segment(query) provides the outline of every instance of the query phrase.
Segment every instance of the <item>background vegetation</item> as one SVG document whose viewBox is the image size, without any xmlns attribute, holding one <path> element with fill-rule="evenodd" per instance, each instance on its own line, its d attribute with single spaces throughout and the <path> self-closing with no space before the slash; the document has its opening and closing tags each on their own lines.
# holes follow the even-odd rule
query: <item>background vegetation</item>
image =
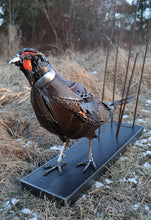
<svg viewBox="0 0 151 220">
<path fill-rule="evenodd" d="M 24 47 L 35 47 L 40 50 L 45 51 L 50 51 L 54 53 L 63 52 L 67 48 L 78 49 L 82 50 L 86 48 L 90 48 L 99 46 L 106 47 L 106 40 L 112 28 L 114 29 L 114 33 L 113 42 L 116 42 L 118 31 L 122 21 L 123 27 L 122 41 L 123 45 L 127 44 L 129 40 L 136 8 L 136 0 L 130 5 L 126 0 L 108 0 L 104 1 L 100 0 L 82 0 L 84 1 L 76 0 L 24 0 L 20 1 L 16 0 L 0 0 L 0 6 L 1 10 L 0 15 L 1 22 L 0 31 L 1 42 L 0 43 L 0 54 L 4 54 L 8 49 L 8 45 L 12 44 L 9 49 L 9 54 L 13 50 L 12 47 L 18 47 L 18 45 L 22 45 Z M 138 13 L 137 26 L 136 30 L 137 36 L 135 43 L 143 43 L 147 34 L 150 23 L 151 15 L 151 0 L 140 0 Z M 11 42 L 11 34 L 14 34 L 13 40 L 15 41 Z"/>
</svg>

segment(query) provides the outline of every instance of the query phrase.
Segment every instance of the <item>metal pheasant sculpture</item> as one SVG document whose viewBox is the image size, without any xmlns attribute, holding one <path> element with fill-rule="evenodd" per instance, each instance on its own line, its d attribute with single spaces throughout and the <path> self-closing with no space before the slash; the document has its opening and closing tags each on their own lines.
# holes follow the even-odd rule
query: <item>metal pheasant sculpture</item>
<svg viewBox="0 0 151 220">
<path fill-rule="evenodd" d="M 102 102 L 91 94 L 84 88 L 82 84 L 76 82 L 70 81 L 66 79 L 57 73 L 51 66 L 49 62 L 45 56 L 40 52 L 32 48 L 23 48 L 10 60 L 9 64 L 14 64 L 19 67 L 24 74 L 28 80 L 31 86 L 31 102 L 36 115 L 38 120 L 42 126 L 50 132 L 60 137 L 60 138 L 64 143 L 63 149 L 58 158 L 57 163 L 52 166 L 46 167 L 44 168 L 48 170 L 43 174 L 46 175 L 55 169 L 58 169 L 61 176 L 62 172 L 62 166 L 67 163 L 62 161 L 62 157 L 64 156 L 64 152 L 69 141 L 69 139 L 76 139 L 86 137 L 89 139 L 89 151 L 88 160 L 79 163 L 78 166 L 85 165 L 84 172 L 85 172 L 91 164 L 96 170 L 96 165 L 92 153 L 92 142 L 93 138 L 97 137 L 95 131 L 103 125 L 110 118 L 115 106 L 119 105 L 132 99 L 132 96 L 126 100 L 120 100 L 110 103 L 106 103 Z"/>
</svg>

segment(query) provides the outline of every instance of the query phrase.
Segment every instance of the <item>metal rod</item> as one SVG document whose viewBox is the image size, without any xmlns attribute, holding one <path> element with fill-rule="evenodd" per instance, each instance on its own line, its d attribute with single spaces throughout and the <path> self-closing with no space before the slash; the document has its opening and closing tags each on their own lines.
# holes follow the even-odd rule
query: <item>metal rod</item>
<svg viewBox="0 0 151 220">
<path fill-rule="evenodd" d="M 123 117 L 125 109 L 127 102 L 126 100 L 128 99 L 128 95 L 129 95 L 130 88 L 132 81 L 135 70 L 137 59 L 140 52 L 137 52 L 136 55 L 133 67 L 129 82 L 126 95 L 125 100 L 121 114 L 121 117 Z"/>
<path fill-rule="evenodd" d="M 106 58 L 106 62 L 104 74 L 103 88 L 102 93 L 102 102 L 104 99 L 104 93 L 105 89 L 106 77 L 107 70 L 108 60 L 110 48 L 110 45 L 113 33 L 113 27 L 111 30 L 110 37 L 108 45 L 107 54 Z"/>
<path fill-rule="evenodd" d="M 115 90 L 116 78 L 117 68 L 118 54 L 119 47 L 120 39 L 121 36 L 123 23 L 121 21 L 121 25 L 118 37 L 117 47 L 116 52 L 115 67 L 114 71 L 114 75 L 113 90 L 113 95 L 112 100 L 114 103 L 115 94 Z"/>
<path fill-rule="evenodd" d="M 150 28 L 147 42 L 145 52 L 143 63 L 141 73 L 141 77 L 140 78 L 138 91 L 137 96 L 135 108 L 133 122 L 133 127 L 135 123 L 137 109 L 139 97 L 140 95 L 141 85 L 144 71 L 145 63 L 148 49 L 151 33 L 151 28 Z"/>
<path fill-rule="evenodd" d="M 114 71 L 114 76 L 113 89 L 113 93 L 112 102 L 114 102 L 115 96 L 115 92 L 116 78 L 117 68 L 118 54 L 120 39 L 122 31 L 123 24 L 121 21 L 121 25 L 118 37 L 117 45 L 116 52 L 115 66 Z M 111 120 L 111 125 L 112 127 L 113 119 L 113 115 L 112 113 Z"/>
<path fill-rule="evenodd" d="M 133 42 L 135 30 L 136 22 L 137 15 L 139 3 L 139 0 L 137 0 L 137 5 L 135 14 L 133 28 L 132 32 L 130 45 L 128 59 L 126 71 L 124 85 L 122 96 L 122 101 L 124 98 L 124 97 L 126 86 L 128 73 L 129 67 L 129 65 L 131 53 Z M 118 137 L 119 132 L 122 120 L 122 109 L 123 105 L 121 103 L 119 114 L 119 116 L 117 128 L 116 137 Z"/>
</svg>

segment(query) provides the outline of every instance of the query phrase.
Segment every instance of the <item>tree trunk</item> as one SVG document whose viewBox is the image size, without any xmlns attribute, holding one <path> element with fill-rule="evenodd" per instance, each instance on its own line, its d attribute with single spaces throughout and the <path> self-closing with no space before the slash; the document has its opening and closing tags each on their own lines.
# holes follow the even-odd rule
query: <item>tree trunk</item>
<svg viewBox="0 0 151 220">
<path fill-rule="evenodd" d="M 18 32 L 17 27 L 13 25 L 9 25 L 9 31 L 8 29 L 9 35 L 9 40 L 8 51 L 9 57 L 11 57 L 19 50 L 20 46 L 21 33 L 18 34 Z"/>
</svg>

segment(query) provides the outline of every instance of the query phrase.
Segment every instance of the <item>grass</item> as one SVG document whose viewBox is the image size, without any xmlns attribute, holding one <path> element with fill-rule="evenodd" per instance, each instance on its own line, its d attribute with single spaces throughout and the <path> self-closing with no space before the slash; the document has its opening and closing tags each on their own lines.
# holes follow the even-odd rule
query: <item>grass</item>
<svg viewBox="0 0 151 220">
<path fill-rule="evenodd" d="M 41 127 L 36 119 L 30 103 L 30 89 L 28 83 L 22 73 L 17 68 L 6 63 L 0 63 L 0 140 L 0 219 L 31 219 L 36 216 L 39 219 L 148 219 L 151 212 L 151 165 L 147 167 L 147 164 L 151 164 L 150 160 L 151 156 L 147 151 L 151 151 L 151 139 L 150 141 L 151 132 L 150 105 L 146 106 L 146 99 L 150 99 L 151 95 L 151 80 L 150 76 L 151 72 L 151 61 L 150 63 L 151 52 L 150 47 L 147 59 L 138 110 L 137 117 L 147 121 L 143 122 L 137 121 L 137 124 L 142 123 L 146 127 L 143 136 L 134 144 L 129 146 L 128 150 L 121 157 L 98 181 L 98 185 L 101 184 L 100 188 L 94 185 L 81 197 L 77 201 L 72 207 L 60 207 L 54 200 L 42 199 L 34 196 L 27 191 L 22 191 L 20 183 L 20 179 L 58 154 L 58 151 L 50 149 L 50 146 L 63 144 L 58 138 L 46 131 Z M 92 93 L 101 99 L 102 89 L 102 85 L 106 53 L 99 48 L 94 50 L 81 53 L 68 50 L 63 56 L 54 57 L 50 55 L 49 58 L 50 62 L 56 71 L 69 79 L 80 82 Z M 116 97 L 117 99 L 121 97 L 128 52 L 120 47 L 119 56 L 119 60 L 117 70 L 117 80 Z M 109 102 L 112 98 L 112 89 L 114 68 L 115 50 L 112 50 L 107 73 L 107 84 L 105 90 L 105 100 Z M 131 93 L 136 95 L 144 51 L 144 47 L 139 48 L 142 52 L 138 61 L 136 68 L 135 76 L 132 84 Z M 134 108 L 134 102 L 128 105 L 125 113 L 129 117 L 124 121 L 132 121 Z M 135 52 L 138 48 L 135 48 L 130 64 L 130 71 L 132 69 Z M 143 109 L 149 110 L 147 112 L 141 111 Z M 76 142 L 71 141 L 70 146 Z M 23 210 L 26 208 L 30 210 Z M 115 119 L 118 113 L 117 111 Z"/>
</svg>

